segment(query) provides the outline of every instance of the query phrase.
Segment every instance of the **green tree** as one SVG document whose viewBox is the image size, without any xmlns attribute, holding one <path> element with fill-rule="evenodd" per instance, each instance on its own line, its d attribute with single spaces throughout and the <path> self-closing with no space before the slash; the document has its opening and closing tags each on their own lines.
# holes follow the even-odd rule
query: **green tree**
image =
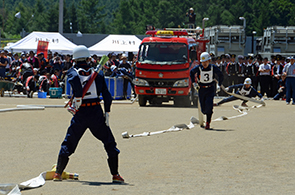
<svg viewBox="0 0 295 195">
<path fill-rule="evenodd" d="M 34 17 L 33 19 L 28 21 L 26 25 L 28 27 L 29 31 L 48 31 L 48 27 L 50 22 L 53 22 L 48 20 L 47 10 L 42 1 L 41 0 L 37 0 L 36 4 L 34 6 L 33 11 Z M 49 10 L 51 10 L 50 8 Z"/>
<path fill-rule="evenodd" d="M 94 0 L 81 0 L 81 1 L 78 7 L 78 19 L 79 29 L 81 32 L 94 33 L 98 33 L 98 29 L 100 24 L 102 23 L 102 19 L 107 15 L 105 14 L 101 14 L 101 12 L 104 8 L 106 6 L 100 6 L 100 1 Z"/>
</svg>

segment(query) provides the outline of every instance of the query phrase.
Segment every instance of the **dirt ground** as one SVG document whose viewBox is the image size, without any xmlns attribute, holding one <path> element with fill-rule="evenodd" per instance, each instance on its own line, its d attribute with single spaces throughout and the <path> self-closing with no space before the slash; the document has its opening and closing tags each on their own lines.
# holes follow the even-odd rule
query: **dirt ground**
<svg viewBox="0 0 295 195">
<path fill-rule="evenodd" d="M 47 181 L 45 185 L 39 188 L 22 191 L 23 195 L 87 194 L 211 194 L 295 194 L 295 179 L 294 120 L 295 106 L 286 104 L 282 101 L 266 100 L 266 107 L 256 108 L 251 108 L 245 116 L 229 120 L 212 122 L 213 130 L 205 130 L 197 126 L 192 129 L 138 138 L 123 139 L 121 134 L 127 130 L 130 134 L 142 133 L 169 129 L 173 125 L 182 123 L 189 124 L 191 116 L 198 116 L 197 108 L 176 108 L 169 104 L 165 104 L 160 107 L 139 107 L 137 103 L 131 104 L 113 104 L 110 116 L 110 125 L 120 150 L 121 150 L 119 171 L 126 181 L 126 185 L 116 185 L 111 183 L 111 178 L 106 161 L 107 157 L 102 145 L 87 130 L 82 138 L 75 153 L 71 156 L 66 171 L 79 173 L 79 181 L 73 181 L 69 180 L 60 182 Z M 38 176 L 42 171 L 50 170 L 52 165 L 56 163 L 58 153 L 71 118 L 70 114 L 63 108 L 47 108 L 45 110 L 31 111 L 0 112 L 0 142 L 1 154 L 0 161 L 1 171 L 0 184 L 7 183 L 20 183 Z M 1 97 L 0 102 L 0 109 L 32 104 L 43 105 L 64 105 L 65 99 L 31 99 L 23 98 Z M 213 120 L 223 115 L 228 117 L 241 114 L 232 108 L 233 105 L 240 105 L 241 101 L 235 101 L 214 108 Z M 255 103 L 247 103 L 251 107 Z"/>
</svg>

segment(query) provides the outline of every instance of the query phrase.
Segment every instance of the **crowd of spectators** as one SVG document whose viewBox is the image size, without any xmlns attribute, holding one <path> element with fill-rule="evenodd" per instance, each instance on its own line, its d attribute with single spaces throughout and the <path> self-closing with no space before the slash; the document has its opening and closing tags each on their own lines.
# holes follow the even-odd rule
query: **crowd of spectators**
<svg viewBox="0 0 295 195">
<path fill-rule="evenodd" d="M 35 54 L 32 50 L 28 53 L 13 53 L 3 50 L 2 49 L 0 57 L 0 80 L 9 80 L 15 82 L 15 86 L 13 90 L 16 93 L 25 94 L 29 97 L 33 97 L 33 93 L 37 91 L 46 92 L 49 94 L 49 87 L 60 87 L 64 91 L 66 71 L 73 66 L 74 62 L 71 55 L 62 55 L 56 52 L 55 53 L 49 51 L 46 59 L 43 52 Z M 124 78 L 124 98 L 127 98 L 127 88 L 129 82 L 133 88 L 132 79 L 134 78 L 135 56 L 127 61 L 127 55 L 121 53 L 117 54 L 113 53 L 108 53 L 109 61 L 104 65 L 102 70 L 105 76 L 122 77 Z M 89 63 L 92 67 L 96 67 L 101 58 L 96 55 L 93 55 L 87 59 Z"/>
<path fill-rule="evenodd" d="M 215 56 L 211 54 L 212 59 L 212 63 L 219 67 L 223 73 L 224 77 L 224 86 L 229 86 L 243 83 L 246 78 L 251 78 L 254 88 L 259 90 L 262 95 L 268 98 L 272 98 L 275 100 L 280 100 L 278 99 L 286 100 L 286 91 L 285 80 L 286 76 L 284 73 L 284 67 L 288 64 L 294 65 L 293 56 L 289 57 L 285 57 L 280 55 L 271 55 L 271 58 L 263 57 L 259 54 L 255 56 L 251 55 L 246 56 L 231 54 L 224 54 L 220 56 Z M 221 90 L 220 95 L 226 95 Z"/>
</svg>

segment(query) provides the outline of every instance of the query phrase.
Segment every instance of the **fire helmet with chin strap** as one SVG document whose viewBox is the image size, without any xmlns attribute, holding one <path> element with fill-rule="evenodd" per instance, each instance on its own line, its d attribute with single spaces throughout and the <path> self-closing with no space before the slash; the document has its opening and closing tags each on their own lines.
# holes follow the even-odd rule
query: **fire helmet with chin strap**
<svg viewBox="0 0 295 195">
<path fill-rule="evenodd" d="M 210 54 L 207 52 L 203 52 L 202 54 L 201 52 L 200 58 L 200 62 L 204 62 L 210 60 L 211 58 Z"/>
</svg>

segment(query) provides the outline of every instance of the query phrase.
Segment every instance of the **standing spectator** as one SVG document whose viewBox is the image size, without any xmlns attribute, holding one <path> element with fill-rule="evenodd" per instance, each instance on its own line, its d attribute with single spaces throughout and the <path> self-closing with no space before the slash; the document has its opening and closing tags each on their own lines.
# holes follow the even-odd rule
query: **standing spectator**
<svg viewBox="0 0 295 195">
<path fill-rule="evenodd" d="M 45 57 L 44 59 L 44 54 L 45 53 L 42 52 L 38 53 L 37 57 L 39 65 L 40 65 L 40 73 L 43 69 L 44 71 L 47 64 Z"/>
<path fill-rule="evenodd" d="M 186 15 L 189 19 L 188 26 L 188 28 L 194 29 L 195 25 L 196 13 L 195 15 L 194 10 L 192 7 L 188 10 L 190 11 L 186 13 Z"/>
<path fill-rule="evenodd" d="M 258 69 L 255 63 L 253 63 L 253 58 L 254 60 L 253 56 L 249 56 L 247 57 L 248 61 L 247 59 L 247 65 L 246 63 L 244 71 L 245 77 L 250 78 L 251 78 L 253 85 L 254 89 L 258 90 L 257 89 L 257 79 L 256 74 L 258 70 Z"/>
<path fill-rule="evenodd" d="M 34 67 L 32 68 L 37 68 L 39 70 L 41 68 L 39 62 L 38 58 L 34 56 L 36 55 L 33 53 L 35 52 L 31 51 L 29 52 L 29 56 L 27 60 L 28 60 L 28 64 L 29 63 Z"/>
<path fill-rule="evenodd" d="M 231 56 L 231 60 L 227 65 L 226 69 L 228 76 L 229 83 L 228 84 L 229 86 L 232 85 L 238 84 L 238 78 L 237 74 L 239 69 L 238 63 L 235 61 L 236 55 L 234 54 L 229 55 Z"/>
<path fill-rule="evenodd" d="M 131 65 L 127 62 L 127 58 L 126 54 L 122 54 L 121 60 L 122 60 L 121 64 L 119 65 L 119 69 L 126 69 L 123 71 L 126 71 L 130 76 L 125 75 L 124 77 L 123 75 L 124 80 L 123 85 L 123 94 L 125 100 L 127 97 L 128 82 L 129 84 L 130 82 L 131 86 L 133 85 L 132 82 L 133 78 L 132 77 L 132 72 Z M 133 86 L 133 91 L 135 95 L 135 93 L 134 88 Z"/>
<path fill-rule="evenodd" d="M 72 60 L 70 55 L 69 54 L 65 56 L 64 66 L 63 66 L 62 70 L 62 74 L 61 78 L 62 80 L 65 76 L 67 72 L 72 66 L 73 65 Z"/>
<path fill-rule="evenodd" d="M 287 105 L 289 105 L 292 97 L 293 100 L 292 105 L 295 105 L 295 60 L 294 56 L 291 56 L 290 59 L 290 63 L 286 64 L 283 70 L 283 75 L 287 76 L 286 77 L 286 101 Z"/>
<path fill-rule="evenodd" d="M 272 89 L 271 93 L 271 97 L 274 97 L 277 93 L 277 91 L 279 87 L 278 83 L 281 78 L 282 72 L 284 67 L 283 64 L 279 63 L 275 63 L 274 60 L 276 57 L 274 56 L 271 63 L 272 67 L 271 75 L 272 77 L 272 84 L 271 89 Z"/>
<path fill-rule="evenodd" d="M 259 73 L 261 88 L 261 92 L 262 96 L 264 96 L 266 92 L 267 97 L 270 97 L 271 81 L 271 67 L 268 63 L 268 59 L 266 56 L 263 60 L 263 65 L 262 63 L 259 67 Z"/>
<path fill-rule="evenodd" d="M 238 76 L 237 81 L 238 83 L 242 83 L 243 82 L 245 78 L 243 77 L 245 77 L 244 74 L 244 67 L 245 69 L 244 60 L 244 56 L 240 55 L 238 57 L 238 69 L 237 78 Z"/>
<path fill-rule="evenodd" d="M 10 69 L 10 74 L 12 77 L 16 77 L 17 75 L 17 71 L 18 71 L 20 66 L 22 63 L 22 62 L 19 58 L 18 54 L 16 52 L 14 55 L 14 59 L 11 64 Z"/>
<path fill-rule="evenodd" d="M 110 69 L 112 65 L 116 65 L 112 63 L 112 58 L 111 60 L 112 56 L 112 53 L 109 53 L 108 55 L 109 59 L 103 67 L 103 71 L 105 76 L 110 76 L 112 73 L 111 69 Z"/>
<path fill-rule="evenodd" d="M 5 56 L 5 52 L 3 51 L 1 51 L 0 58 L 0 78 L 2 77 L 4 80 L 6 69 L 6 67 L 8 63 L 8 60 Z"/>
<path fill-rule="evenodd" d="M 63 63 L 59 55 L 58 55 L 54 58 L 53 63 L 52 67 L 53 66 L 52 70 L 54 70 L 54 75 L 56 71 L 57 69 L 59 73 L 58 76 L 57 74 L 58 78 L 60 78 L 62 69 L 63 67 Z"/>
</svg>

